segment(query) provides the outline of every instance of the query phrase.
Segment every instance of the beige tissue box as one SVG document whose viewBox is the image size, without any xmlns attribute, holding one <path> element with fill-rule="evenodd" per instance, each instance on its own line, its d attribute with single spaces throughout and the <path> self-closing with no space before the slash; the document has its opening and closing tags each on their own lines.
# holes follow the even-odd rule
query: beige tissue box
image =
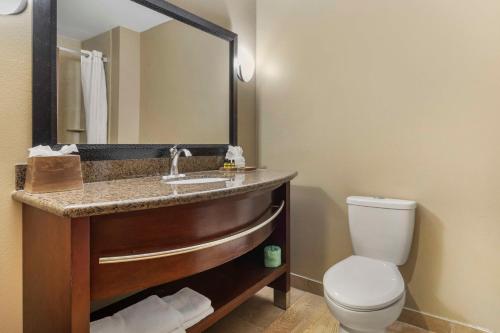
<svg viewBox="0 0 500 333">
<path fill-rule="evenodd" d="M 63 156 L 31 157 L 27 159 L 27 167 L 24 191 L 32 193 L 41 193 L 54 192 L 83 189 L 83 180 L 82 176 L 80 156 L 76 155 L 65 155 Z"/>
</svg>

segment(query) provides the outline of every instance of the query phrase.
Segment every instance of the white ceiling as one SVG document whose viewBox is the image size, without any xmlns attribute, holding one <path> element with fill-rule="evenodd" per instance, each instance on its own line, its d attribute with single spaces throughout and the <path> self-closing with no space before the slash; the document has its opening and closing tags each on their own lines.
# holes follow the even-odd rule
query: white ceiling
<svg viewBox="0 0 500 333">
<path fill-rule="evenodd" d="M 58 33 L 68 37 L 80 40 L 85 40 L 118 26 L 124 27 L 138 32 L 142 32 L 162 23 L 169 21 L 171 18 L 128 0 L 57 0 L 58 12 Z"/>
</svg>

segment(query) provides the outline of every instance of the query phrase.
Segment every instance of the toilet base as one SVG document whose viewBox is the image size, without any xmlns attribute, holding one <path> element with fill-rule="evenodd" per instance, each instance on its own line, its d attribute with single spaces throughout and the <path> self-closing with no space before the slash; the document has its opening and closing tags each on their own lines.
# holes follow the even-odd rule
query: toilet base
<svg viewBox="0 0 500 333">
<path fill-rule="evenodd" d="M 331 300 L 325 292 L 325 300 L 334 317 L 340 322 L 340 333 L 386 333 L 388 327 L 397 320 L 403 308 L 405 300 L 405 292 L 397 302 L 383 309 L 371 311 L 354 311 L 340 306 Z"/>
<path fill-rule="evenodd" d="M 339 333 L 384 333 L 389 332 L 385 329 L 365 330 L 364 331 L 358 330 L 357 330 L 340 325 L 339 328 Z"/>
</svg>

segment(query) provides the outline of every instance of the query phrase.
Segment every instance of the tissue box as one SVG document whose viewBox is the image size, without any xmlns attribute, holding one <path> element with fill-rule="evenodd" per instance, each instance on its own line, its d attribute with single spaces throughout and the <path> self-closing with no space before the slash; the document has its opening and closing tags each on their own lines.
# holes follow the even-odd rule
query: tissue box
<svg viewBox="0 0 500 333">
<path fill-rule="evenodd" d="M 83 182 L 81 168 L 80 156 L 76 155 L 65 155 L 63 156 L 30 157 L 27 161 L 27 167 L 24 191 L 32 193 L 41 193 L 62 191 L 83 189 Z"/>
</svg>

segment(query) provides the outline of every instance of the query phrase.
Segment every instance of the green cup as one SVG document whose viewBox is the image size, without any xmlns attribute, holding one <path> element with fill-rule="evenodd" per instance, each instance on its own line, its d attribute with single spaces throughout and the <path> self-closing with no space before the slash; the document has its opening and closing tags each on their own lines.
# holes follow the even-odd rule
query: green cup
<svg viewBox="0 0 500 333">
<path fill-rule="evenodd" d="M 269 245 L 264 248 L 264 266 L 268 268 L 275 268 L 281 266 L 281 249 L 279 246 L 273 245 Z"/>
</svg>

